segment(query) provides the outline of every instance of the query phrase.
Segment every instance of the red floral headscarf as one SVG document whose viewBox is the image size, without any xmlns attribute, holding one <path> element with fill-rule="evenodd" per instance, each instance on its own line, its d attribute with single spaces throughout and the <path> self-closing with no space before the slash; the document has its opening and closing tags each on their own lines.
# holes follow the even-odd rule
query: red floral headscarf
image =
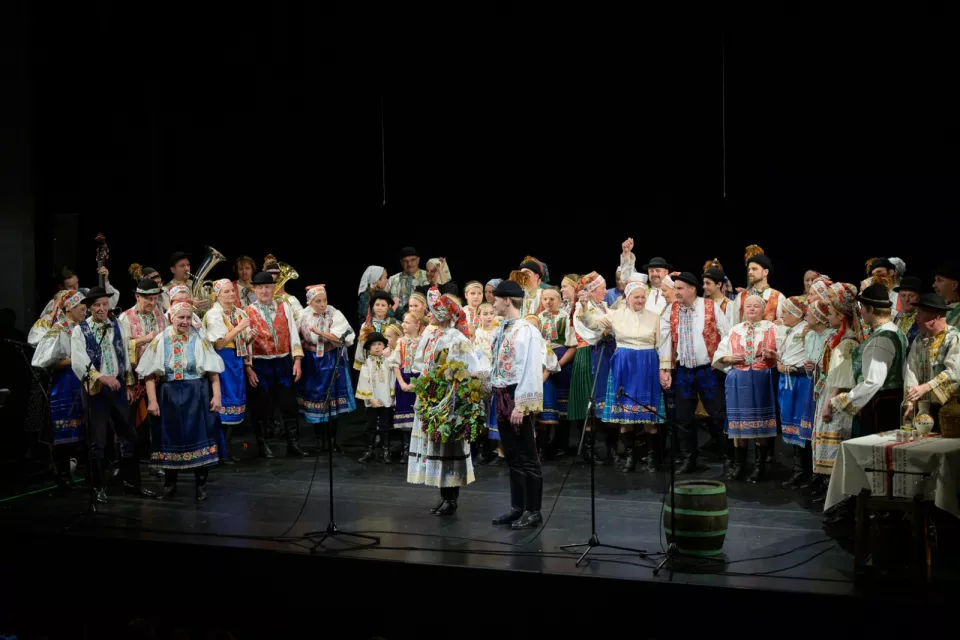
<svg viewBox="0 0 960 640">
<path fill-rule="evenodd" d="M 441 295 L 437 286 L 432 286 L 428 292 L 428 307 L 441 323 L 451 318 L 452 325 L 456 328 L 465 336 L 469 339 L 469 330 L 465 312 L 449 295 Z"/>
</svg>

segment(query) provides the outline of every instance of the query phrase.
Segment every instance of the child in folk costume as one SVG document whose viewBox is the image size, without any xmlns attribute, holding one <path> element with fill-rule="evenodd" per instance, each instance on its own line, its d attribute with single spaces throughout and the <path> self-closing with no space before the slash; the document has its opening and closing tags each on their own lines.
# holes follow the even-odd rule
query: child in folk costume
<svg viewBox="0 0 960 640">
<path fill-rule="evenodd" d="M 560 311 L 571 320 L 569 324 L 572 328 L 572 315 L 575 304 L 577 300 L 577 289 L 580 276 L 576 274 L 568 274 L 563 277 L 560 287 L 561 299 Z"/>
<path fill-rule="evenodd" d="M 548 457 L 555 455 L 565 455 L 569 437 L 569 429 L 568 412 L 571 376 L 577 345 L 575 332 L 570 321 L 569 312 L 562 311 L 562 293 L 554 287 L 543 289 L 541 297 L 545 309 L 539 315 L 542 336 L 558 359 L 559 371 L 550 376 L 549 383 L 556 395 L 557 417 L 558 426 L 556 427 Z"/>
<path fill-rule="evenodd" d="M 73 329 L 86 318 L 86 307 L 82 302 L 85 294 L 72 290 L 65 290 L 58 293 L 58 298 L 55 302 L 53 324 L 39 340 L 32 361 L 32 366 L 50 371 L 51 377 L 50 406 L 53 430 L 54 460 L 57 474 L 56 483 L 58 491 L 65 492 L 78 487 L 73 481 L 70 463 L 70 454 L 74 444 L 84 440 L 84 411 L 81 399 L 81 382 L 71 367 L 71 340 Z"/>
<path fill-rule="evenodd" d="M 725 383 L 727 436 L 734 439 L 736 459 L 728 478 L 741 480 L 744 476 L 748 440 L 754 440 L 758 448 L 766 448 L 768 439 L 777 437 L 776 395 L 773 374 L 778 362 L 776 326 L 763 318 L 766 301 L 759 295 L 751 294 L 743 300 L 744 321 L 734 326 L 728 335 L 723 338 L 714 354 L 713 367 L 727 372 Z M 756 483 L 766 478 L 766 452 L 758 451 L 756 456 L 757 464 L 749 480 Z"/>
<path fill-rule="evenodd" d="M 480 442 L 481 455 L 476 465 L 492 464 L 498 466 L 504 463 L 503 450 L 499 443 L 500 439 L 499 428 L 496 418 L 496 412 L 491 408 L 492 399 L 486 398 L 485 404 L 487 419 L 487 430 Z M 493 347 L 493 337 L 500 321 L 492 304 L 485 302 L 478 307 L 477 313 L 479 320 L 479 325 L 474 333 L 473 343 L 476 350 L 492 359 Z M 496 280 L 498 285 L 502 280 Z"/>
<path fill-rule="evenodd" d="M 366 408 L 367 421 L 366 425 L 367 449 L 358 462 L 365 463 L 375 458 L 374 449 L 378 435 L 382 449 L 381 461 L 386 464 L 390 464 L 389 441 L 389 433 L 392 428 L 394 397 L 394 376 L 386 358 L 383 354 L 388 344 L 387 340 L 381 333 L 373 332 L 367 338 L 363 349 L 369 354 L 361 369 L 357 389 L 356 397 L 364 401 Z"/>
<path fill-rule="evenodd" d="M 805 335 L 807 331 L 807 305 L 798 295 L 784 300 L 782 325 L 777 327 L 777 348 L 780 358 L 778 369 L 780 374 L 778 393 L 783 441 L 793 448 L 794 467 L 792 477 L 783 484 L 783 488 L 797 488 L 806 480 L 812 470 L 808 466 L 810 449 L 806 446 L 812 438 L 814 404 L 812 383 L 805 370 L 807 359 Z"/>
<path fill-rule="evenodd" d="M 559 415 L 556 392 L 551 380 L 551 376 L 559 371 L 558 358 L 547 342 L 543 360 L 543 394 L 542 411 L 536 415 L 535 422 L 537 426 L 537 431 L 536 435 L 538 447 L 537 451 L 539 458 L 543 461 L 545 454 L 545 447 L 550 435 L 550 428 L 555 429 L 559 422 Z M 529 314 L 523 319 L 536 328 L 538 332 L 542 331 L 539 315 Z"/>
<path fill-rule="evenodd" d="M 382 334 L 388 324 L 395 323 L 394 319 L 389 317 L 389 312 L 394 302 L 386 291 L 375 291 L 371 297 L 367 320 L 361 328 L 358 339 L 358 347 L 355 354 L 354 369 L 359 371 L 366 360 L 368 354 L 363 346 L 366 342 L 366 338 L 373 333 L 378 333 Z"/>
<path fill-rule="evenodd" d="M 305 421 L 313 425 L 318 444 L 318 451 L 326 450 L 328 439 L 335 453 L 341 453 L 337 443 L 338 417 L 354 411 L 356 404 L 347 363 L 346 348 L 354 343 L 354 332 L 344 314 L 328 303 L 325 285 L 307 286 L 306 297 L 309 306 L 299 318 L 298 329 L 304 354 L 302 370 L 303 374 L 297 386 L 297 399 L 299 410 Z M 332 392 L 338 355 L 341 350 L 339 371 Z"/>
<path fill-rule="evenodd" d="M 484 301 L 484 287 L 479 281 L 469 281 L 464 288 L 464 296 L 466 297 L 467 305 L 464 309 L 466 316 L 471 339 L 472 339 L 480 323 L 478 311 L 479 307 Z"/>
<path fill-rule="evenodd" d="M 493 293 L 497 285 L 499 285 L 502 280 L 498 278 L 494 278 L 487 282 L 484 287 L 484 301 L 492 306 L 494 299 Z"/>
<path fill-rule="evenodd" d="M 799 438 L 803 443 L 803 459 L 804 477 L 798 486 L 802 489 L 807 488 L 817 477 L 813 472 L 812 453 L 813 433 L 816 417 L 816 406 L 819 395 L 816 383 L 818 378 L 817 368 L 823 357 L 827 342 L 834 337 L 836 330 L 829 326 L 829 311 L 828 304 L 819 298 L 819 294 L 814 294 L 812 288 L 808 290 L 805 318 L 808 330 L 804 331 L 804 359 L 803 368 L 810 388 L 811 418 L 811 427 L 809 431 L 801 429 L 798 434 Z M 792 478 L 786 484 L 786 488 L 795 486 Z"/>
<path fill-rule="evenodd" d="M 413 360 L 424 324 L 424 318 L 412 312 L 404 314 L 402 326 L 404 334 L 398 341 L 388 360 L 388 366 L 393 370 L 395 379 L 394 395 L 395 405 L 394 409 L 393 428 L 401 430 L 403 441 L 401 462 L 407 462 L 409 451 L 410 432 L 414 422 L 414 406 L 416 397 L 411 388 L 411 383 L 418 375 L 414 374 L 412 370 Z"/>
</svg>

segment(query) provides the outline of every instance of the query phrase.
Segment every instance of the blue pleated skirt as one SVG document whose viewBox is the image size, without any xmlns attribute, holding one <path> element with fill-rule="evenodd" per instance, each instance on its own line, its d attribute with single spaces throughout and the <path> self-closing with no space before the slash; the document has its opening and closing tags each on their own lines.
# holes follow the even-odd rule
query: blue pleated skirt
<svg viewBox="0 0 960 640">
<path fill-rule="evenodd" d="M 746 370 L 733 368 L 726 377 L 725 386 L 727 421 L 725 432 L 729 437 L 747 439 L 773 437 L 777 437 L 776 398 L 772 369 Z"/>
<path fill-rule="evenodd" d="M 151 456 L 151 466 L 171 470 L 189 469 L 217 464 L 219 456 L 218 414 L 210 410 L 211 394 L 207 378 L 164 382 L 160 384 L 159 397 L 160 413 L 159 420 L 154 421 L 157 431 Z"/>
<path fill-rule="evenodd" d="M 611 359 L 616 349 L 616 341 L 612 338 L 605 338 L 592 347 L 591 374 L 595 383 L 593 396 L 596 415 L 602 417 L 606 404 Z"/>
<path fill-rule="evenodd" d="M 491 440 L 500 440 L 500 438 L 496 413 L 492 403 L 492 396 L 484 399 L 484 407 L 486 412 L 488 433 L 487 437 Z"/>
<path fill-rule="evenodd" d="M 220 412 L 220 420 L 224 426 L 240 425 L 244 422 L 246 407 L 246 379 L 243 360 L 236 354 L 236 350 L 232 348 L 224 348 L 217 351 L 224 363 L 225 368 L 223 372 L 219 374 L 222 406 Z"/>
<path fill-rule="evenodd" d="M 415 414 L 414 407 L 416 400 L 416 394 L 412 392 L 405 392 L 401 390 L 398 381 L 395 385 L 395 408 L 393 426 L 397 429 L 403 429 L 410 430 L 413 426 Z M 401 375 L 405 383 L 409 384 L 414 379 L 420 375 L 401 371 Z"/>
<path fill-rule="evenodd" d="M 356 409 L 356 402 L 346 358 L 342 359 L 340 373 L 336 381 L 336 386 L 331 395 L 329 408 L 324 405 L 333 378 L 337 357 L 337 350 L 331 350 L 320 356 L 311 351 L 306 351 L 302 362 L 302 375 L 297 387 L 299 408 L 306 422 L 314 424 L 327 422 L 330 418 L 349 413 Z"/>
<path fill-rule="evenodd" d="M 557 424 L 559 423 L 558 401 L 556 388 L 552 381 L 554 376 L 550 376 L 543 384 L 543 407 L 542 411 L 537 418 L 537 422 L 544 425 Z"/>
<path fill-rule="evenodd" d="M 608 375 L 607 392 L 602 418 L 604 422 L 627 424 L 657 423 L 661 420 L 654 414 L 645 410 L 643 406 L 660 408 L 661 398 L 661 388 L 659 378 L 659 356 L 655 349 L 636 349 L 618 348 L 612 356 Z M 621 386 L 625 392 L 618 400 L 617 394 Z"/>
<path fill-rule="evenodd" d="M 83 441 L 85 432 L 84 425 L 85 421 L 80 382 L 69 366 L 53 373 L 50 400 L 53 431 L 53 440 L 55 445 Z"/>
<path fill-rule="evenodd" d="M 780 376 L 778 389 L 782 430 L 782 436 L 785 443 L 792 445 L 803 446 L 812 440 L 813 430 L 813 420 L 815 413 L 815 405 L 812 380 L 804 373 L 798 374 L 784 374 Z M 786 387 L 789 379 L 791 389 Z"/>
</svg>

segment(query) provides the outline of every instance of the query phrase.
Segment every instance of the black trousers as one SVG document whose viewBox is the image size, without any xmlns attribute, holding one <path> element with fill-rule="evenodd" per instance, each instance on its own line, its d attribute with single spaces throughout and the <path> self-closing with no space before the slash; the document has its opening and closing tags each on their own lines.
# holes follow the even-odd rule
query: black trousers
<svg viewBox="0 0 960 640">
<path fill-rule="evenodd" d="M 372 447 L 375 443 L 376 436 L 379 432 L 383 443 L 386 443 L 386 439 L 393 427 L 394 407 L 377 407 L 368 406 L 365 408 L 366 414 L 366 433 L 368 442 L 368 446 Z"/>
<path fill-rule="evenodd" d="M 495 389 L 495 403 L 501 441 L 504 451 L 504 457 L 509 469 L 512 508 L 536 512 L 541 510 L 543 489 L 542 470 L 537 450 L 534 420 L 532 416 L 525 416 L 520 426 L 512 425 L 509 419 L 514 407 L 513 398 L 515 386 L 504 389 Z"/>
<path fill-rule="evenodd" d="M 260 424 L 272 424 L 274 407 L 279 408 L 281 413 L 288 438 L 296 437 L 298 423 L 299 411 L 296 400 L 296 394 L 293 386 L 284 386 L 279 384 L 271 385 L 267 389 L 265 385 L 261 384 L 256 387 L 248 387 L 255 417 Z"/>
<path fill-rule="evenodd" d="M 853 436 L 858 437 L 875 434 L 888 430 L 899 428 L 901 420 L 901 404 L 903 400 L 903 388 L 879 391 L 860 411 L 859 432 Z"/>
<path fill-rule="evenodd" d="M 195 480 L 195 484 L 198 486 L 205 486 L 209 472 L 209 467 L 201 467 L 193 469 L 193 473 Z M 166 470 L 164 477 L 164 485 L 169 487 L 177 485 L 178 476 L 180 470 Z"/>
<path fill-rule="evenodd" d="M 708 365 L 692 368 L 680 367 L 672 372 L 672 387 L 674 398 L 676 422 L 681 430 L 677 440 L 683 439 L 686 444 L 686 454 L 688 458 L 696 460 L 698 456 L 699 436 L 695 416 L 698 400 L 702 402 L 715 428 L 723 429 L 726 424 L 725 397 L 725 382 L 723 374 Z"/>
<path fill-rule="evenodd" d="M 141 484 L 141 476 L 138 461 L 135 457 L 137 449 L 137 434 L 133 425 L 128 419 L 130 409 L 127 401 L 125 388 L 121 387 L 120 391 L 110 391 L 105 388 L 93 396 L 83 393 L 84 408 L 89 417 L 86 435 L 88 442 L 90 459 L 88 462 L 91 472 L 93 488 L 102 488 L 104 483 L 103 470 L 104 457 L 107 447 L 109 426 L 112 426 L 120 445 L 120 469 L 122 479 L 138 488 Z"/>
</svg>

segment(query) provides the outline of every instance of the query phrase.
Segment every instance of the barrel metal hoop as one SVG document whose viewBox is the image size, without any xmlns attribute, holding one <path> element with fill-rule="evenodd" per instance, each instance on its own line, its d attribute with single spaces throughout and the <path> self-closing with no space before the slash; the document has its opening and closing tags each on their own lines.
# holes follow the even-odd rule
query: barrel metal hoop
<svg viewBox="0 0 960 640">
<path fill-rule="evenodd" d="M 665 527 L 664 528 L 665 533 L 678 536 L 679 537 L 717 537 L 726 535 L 727 531 L 726 529 L 711 531 L 677 531 L 675 534 L 673 529 Z"/>
<path fill-rule="evenodd" d="M 674 512 L 679 515 L 684 515 L 708 517 L 728 516 L 728 509 L 726 509 L 715 511 L 704 511 L 678 508 L 674 510 L 667 504 L 664 509 L 668 512 Z"/>
</svg>

